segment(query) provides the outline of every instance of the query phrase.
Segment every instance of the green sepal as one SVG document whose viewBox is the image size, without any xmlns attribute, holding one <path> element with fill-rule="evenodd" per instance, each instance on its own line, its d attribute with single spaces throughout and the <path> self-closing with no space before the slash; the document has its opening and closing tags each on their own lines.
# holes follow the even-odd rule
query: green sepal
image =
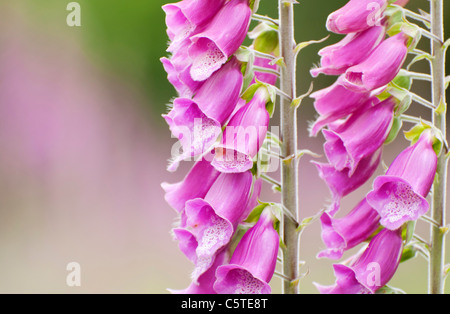
<svg viewBox="0 0 450 314">
<path fill-rule="evenodd" d="M 259 81 L 256 77 L 255 80 L 257 82 L 251 85 L 245 90 L 241 96 L 241 98 L 245 100 L 247 102 L 251 101 L 255 94 L 260 88 L 262 89 L 266 89 L 267 94 L 266 107 L 267 110 L 270 116 L 271 117 L 272 117 L 275 111 L 276 95 L 276 88 L 273 86 L 269 84 Z"/>
<path fill-rule="evenodd" d="M 387 31 L 388 36 L 393 36 L 402 33 L 408 36 L 407 46 L 409 51 L 411 51 L 415 49 L 417 45 L 421 38 L 421 32 L 419 27 L 404 20 L 404 21 L 393 24 Z"/>
<path fill-rule="evenodd" d="M 405 89 L 410 90 L 412 86 L 413 81 L 412 78 L 408 75 L 404 75 L 405 72 L 400 72 L 400 74 L 396 76 L 392 82 L 398 86 Z"/>
<path fill-rule="evenodd" d="M 384 91 L 377 96 L 380 101 L 382 101 L 392 96 L 395 98 L 397 103 L 394 110 L 394 113 L 396 117 L 400 116 L 403 113 L 408 110 L 412 102 L 412 97 L 410 91 L 398 85 L 393 81 L 384 89 Z"/>
<path fill-rule="evenodd" d="M 400 263 L 403 263 L 409 260 L 414 259 L 417 255 L 417 249 L 412 245 L 409 245 L 405 246 L 402 252 Z"/>
<path fill-rule="evenodd" d="M 398 288 L 391 287 L 387 285 L 384 286 L 377 290 L 375 294 L 406 294 L 404 291 Z"/>
<path fill-rule="evenodd" d="M 440 102 L 437 108 L 435 109 L 435 113 L 439 114 L 440 115 L 446 114 L 447 110 L 447 105 L 445 99 L 442 97 L 441 96 Z"/>
<path fill-rule="evenodd" d="M 254 39 L 253 44 L 254 49 L 263 53 L 269 54 L 273 54 L 276 56 L 280 55 L 279 54 L 279 42 L 278 33 L 275 29 L 270 29 L 263 32 L 257 37 Z"/>
<path fill-rule="evenodd" d="M 443 149 L 444 144 L 444 140 L 441 132 L 433 126 L 421 121 L 422 122 L 416 125 L 408 131 L 404 131 L 404 135 L 407 140 L 411 141 L 411 145 L 414 145 L 419 139 L 422 133 L 426 130 L 432 129 L 433 133 L 433 143 L 432 147 L 438 157 L 440 155 Z"/>
<path fill-rule="evenodd" d="M 256 13 L 258 11 L 259 7 L 260 0 L 249 0 L 249 6 L 253 13 Z"/>
<path fill-rule="evenodd" d="M 262 213 L 267 206 L 269 206 L 269 203 L 261 203 L 255 207 L 248 216 L 245 221 L 245 223 L 252 224 L 256 223 L 259 219 Z"/>
<path fill-rule="evenodd" d="M 405 242 L 405 244 L 408 244 L 410 242 L 414 235 L 416 223 L 416 221 L 408 221 L 402 230 L 402 237 Z"/>
<path fill-rule="evenodd" d="M 399 133 L 402 128 L 403 124 L 402 120 L 398 117 L 394 117 L 391 129 L 389 134 L 384 143 L 384 145 L 387 145 L 393 142 L 397 137 Z"/>
</svg>

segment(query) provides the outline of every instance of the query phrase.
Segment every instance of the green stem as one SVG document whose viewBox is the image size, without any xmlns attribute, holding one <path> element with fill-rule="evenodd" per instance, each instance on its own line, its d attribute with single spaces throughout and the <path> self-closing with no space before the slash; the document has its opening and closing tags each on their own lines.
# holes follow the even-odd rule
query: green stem
<svg viewBox="0 0 450 314">
<path fill-rule="evenodd" d="M 432 69 L 432 100 L 434 108 L 438 108 L 441 102 L 445 100 L 445 59 L 443 46 L 440 42 L 444 43 L 444 37 L 443 0 L 430 0 L 431 10 L 431 33 L 440 40 L 431 41 L 432 52 L 433 58 L 431 67 Z M 444 273 L 445 241 L 445 235 L 439 227 L 433 225 L 431 228 L 431 247 L 429 267 L 429 281 L 428 290 L 430 294 L 444 294 Z M 440 226 L 445 226 L 446 192 L 447 170 L 447 158 L 443 152 L 438 159 L 437 171 L 436 173 L 437 179 L 433 188 L 432 205 L 432 209 L 431 218 Z M 433 114 L 433 122 L 436 128 L 440 130 L 445 137 L 446 134 L 446 116 L 445 112 L 435 112 Z"/>
<path fill-rule="evenodd" d="M 294 29 L 294 14 L 293 3 L 283 0 L 279 0 L 279 29 L 280 51 L 281 56 L 284 60 L 285 66 L 281 67 L 280 88 L 283 93 L 289 96 L 291 100 L 296 98 L 296 67 Z M 283 275 L 291 280 L 283 282 L 283 288 L 282 292 L 285 294 L 295 294 L 299 293 L 299 289 L 298 284 L 291 284 L 298 277 L 299 269 L 298 263 L 299 259 L 299 236 L 296 230 L 296 224 L 292 219 L 288 219 L 284 213 L 282 224 L 282 236 L 284 244 L 282 263 L 283 265 Z M 285 97 L 281 97 L 280 104 L 281 150 L 282 156 L 287 156 L 294 155 L 297 151 L 297 121 L 296 108 L 291 105 L 291 101 Z M 298 222 L 298 164 L 296 159 L 281 160 L 282 204 Z"/>
</svg>

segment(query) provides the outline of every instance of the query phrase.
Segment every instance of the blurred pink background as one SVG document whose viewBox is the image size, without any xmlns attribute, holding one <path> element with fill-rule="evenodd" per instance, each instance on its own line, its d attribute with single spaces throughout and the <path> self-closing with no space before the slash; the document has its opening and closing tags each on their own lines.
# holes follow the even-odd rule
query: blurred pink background
<svg viewBox="0 0 450 314">
<path fill-rule="evenodd" d="M 60 20 L 43 23 L 24 5 L 2 3 L 0 7 L 0 274 L 0 293 L 167 293 L 166 288 L 181 289 L 188 285 L 192 266 L 171 238 L 170 230 L 176 219 L 176 213 L 165 203 L 160 183 L 164 181 L 172 183 L 183 178 L 190 165 L 185 162 L 176 173 L 167 173 L 166 168 L 173 142 L 168 129 L 159 119 L 166 109 L 164 103 L 153 104 L 159 108 L 156 114 L 145 109 L 145 104 L 150 101 L 132 82 L 97 63 L 80 39 L 80 33 L 65 26 L 65 10 L 61 13 Z M 320 237 L 320 223 L 315 223 L 303 232 L 301 255 L 307 262 L 302 271 L 308 274 L 302 281 L 302 292 L 317 293 L 311 282 L 330 284 L 334 281 L 330 260 L 316 260 L 315 256 L 323 247 Z M 314 215 L 323 207 L 330 194 L 306 156 L 300 163 L 301 175 L 300 197 L 302 218 Z M 412 293 L 426 293 L 426 264 L 420 257 L 401 266 L 391 284 Z M 307 138 L 307 124 L 315 117 L 310 101 L 300 115 L 301 147 L 322 154 L 322 137 Z M 66 282 L 66 264 L 74 261 L 81 265 L 81 287 L 67 287 Z M 370 180 L 365 186 L 344 199 L 343 207 L 350 210 L 370 188 Z M 384 158 L 387 165 L 407 143 L 401 139 L 387 147 Z M 279 200 L 267 184 L 262 195 L 263 200 Z M 274 277 L 272 284 L 275 294 L 280 291 L 280 280 Z M 428 230 L 424 223 L 419 223 L 419 233 L 427 238 Z M 172 89 L 160 96 L 168 100 L 175 95 Z M 154 80 L 166 80 L 164 76 Z"/>
</svg>

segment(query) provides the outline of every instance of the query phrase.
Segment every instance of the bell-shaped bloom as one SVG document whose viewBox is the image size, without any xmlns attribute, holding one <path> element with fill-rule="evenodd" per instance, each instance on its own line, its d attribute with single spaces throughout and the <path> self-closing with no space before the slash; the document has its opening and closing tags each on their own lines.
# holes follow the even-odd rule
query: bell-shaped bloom
<svg viewBox="0 0 450 314">
<path fill-rule="evenodd" d="M 246 37 L 250 23 L 250 19 L 252 12 L 248 4 L 248 0 L 231 0 L 222 8 L 206 27 L 202 32 L 190 37 L 192 44 L 189 48 L 189 52 L 192 62 L 190 73 L 194 81 L 202 81 L 207 79 L 225 63 L 232 54 L 236 52 Z"/>
<path fill-rule="evenodd" d="M 254 75 L 256 76 L 255 77 L 251 83 L 251 84 L 256 83 L 256 79 L 261 82 L 263 82 L 271 85 L 275 85 L 278 79 L 277 75 L 271 73 L 263 72 L 255 70 Z M 255 57 L 254 64 L 254 66 L 258 66 L 258 67 L 267 69 L 276 70 L 279 68 L 276 64 L 270 64 L 271 60 L 266 58 L 259 57 Z"/>
<path fill-rule="evenodd" d="M 385 26 L 374 26 L 362 32 L 349 34 L 341 41 L 333 45 L 326 47 L 318 52 L 321 57 L 321 64 L 319 68 L 312 69 L 311 73 L 313 77 L 317 77 L 321 73 L 328 75 L 339 75 L 344 73 L 347 69 L 364 61 L 377 46 L 381 43 L 385 36 Z"/>
<path fill-rule="evenodd" d="M 215 273 L 218 267 L 225 264 L 228 264 L 229 260 L 227 249 L 225 246 L 221 251 L 217 253 L 216 257 L 212 266 L 199 277 L 197 281 L 193 281 L 187 288 L 182 290 L 178 290 L 168 289 L 169 292 L 173 294 L 216 294 L 216 292 L 213 288 L 214 283 L 216 279 Z"/>
<path fill-rule="evenodd" d="M 366 157 L 361 160 L 351 176 L 349 176 L 350 169 L 346 168 L 340 171 L 335 169 L 332 165 L 312 161 L 316 166 L 320 176 L 326 183 L 332 195 L 332 203 L 328 209 L 329 214 L 333 217 L 339 209 L 341 199 L 345 196 L 354 191 L 364 184 L 374 173 L 379 165 L 381 160 L 382 151 L 382 147 L 373 154 Z"/>
<path fill-rule="evenodd" d="M 172 45 L 168 49 L 173 54 L 168 58 L 164 57 L 160 59 L 164 68 L 167 73 L 169 82 L 174 86 L 180 97 L 184 97 L 191 98 L 201 86 L 203 82 L 199 82 L 195 81 L 191 78 L 190 71 L 192 64 L 188 54 L 188 49 L 192 42 L 188 39 L 177 42 L 176 46 Z"/>
<path fill-rule="evenodd" d="M 223 7 L 225 0 L 216 0 L 212 1 L 208 0 L 185 0 L 178 2 L 164 5 L 162 8 L 166 14 L 167 34 L 172 41 L 177 41 L 185 39 L 195 28 L 210 22 L 217 12 Z"/>
<path fill-rule="evenodd" d="M 169 113 L 163 116 L 168 124 L 173 135 L 179 139 L 183 149 L 183 158 L 200 155 L 207 151 L 215 142 L 222 131 L 222 127 L 229 118 L 238 104 L 243 83 L 243 77 L 240 70 L 241 66 L 239 62 L 233 57 L 229 62 L 211 76 L 198 90 L 193 99 L 185 98 L 178 98 L 174 100 L 173 107 Z"/>
<path fill-rule="evenodd" d="M 392 231 L 387 229 L 383 229 L 372 239 L 367 247 L 362 254 L 354 259 L 349 265 L 337 264 L 333 265 L 336 278 L 336 283 L 331 286 L 323 286 L 315 284 L 321 294 L 372 294 L 389 282 L 394 275 L 400 262 L 403 248 L 403 242 L 401 234 L 401 230 Z"/>
<path fill-rule="evenodd" d="M 388 84 L 397 76 L 406 59 L 408 51 L 407 45 L 408 37 L 402 32 L 383 41 L 370 55 L 366 60 L 359 64 L 349 68 L 345 73 L 343 83 L 348 88 L 357 91 L 372 91 Z"/>
<path fill-rule="evenodd" d="M 193 81 L 190 76 L 190 67 L 186 67 L 179 70 L 177 68 L 174 64 L 171 59 L 164 57 L 160 59 L 160 60 L 164 68 L 167 73 L 167 79 L 172 85 L 175 89 L 180 97 L 185 97 L 189 98 L 195 94 L 195 93 L 202 84 L 202 82 Z"/>
<path fill-rule="evenodd" d="M 203 199 L 199 198 L 187 201 L 183 212 L 181 218 L 180 226 L 173 230 L 175 237 L 179 242 L 179 246 L 182 252 L 195 264 L 195 268 L 192 277 L 195 282 L 198 282 L 198 278 L 211 267 L 218 252 L 229 243 L 238 223 L 240 223 L 248 210 L 249 203 L 252 199 L 251 194 L 253 181 L 251 172 L 246 172 L 237 174 L 220 174 Z"/>
<path fill-rule="evenodd" d="M 317 257 L 320 258 L 328 258 L 337 260 L 342 258 L 344 252 L 358 245 L 364 241 L 376 231 L 379 227 L 380 216 L 367 202 L 365 198 L 348 214 L 341 218 L 334 218 L 327 212 L 323 213 L 321 217 L 322 231 L 322 239 L 327 248 L 327 249 L 320 252 Z"/>
<path fill-rule="evenodd" d="M 219 175 L 220 174 L 207 160 L 199 160 L 194 165 L 182 181 L 174 184 L 170 184 L 165 182 L 161 184 L 162 187 L 165 192 L 165 199 L 170 206 L 178 212 L 180 213 L 184 210 L 186 201 L 197 198 L 204 198 L 211 187 Z"/>
<path fill-rule="evenodd" d="M 315 136 L 325 126 L 340 119 L 344 118 L 355 111 L 362 106 L 366 104 L 369 99 L 370 95 L 369 93 L 356 92 L 348 89 L 341 84 L 343 77 L 341 76 L 333 85 L 318 91 L 310 95 L 311 98 L 315 99 L 314 106 L 316 110 L 320 115 L 319 117 L 310 129 L 310 135 Z"/>
<path fill-rule="evenodd" d="M 351 176 L 362 159 L 374 153 L 382 146 L 390 132 L 393 120 L 395 101 L 393 98 L 389 98 L 379 104 L 377 99 L 367 107 L 363 106 L 352 114 L 348 119 L 333 130 L 322 129 L 326 142 L 324 145 L 324 150 L 330 163 L 339 171 L 349 167 L 349 175 Z"/>
<path fill-rule="evenodd" d="M 269 283 L 273 275 L 275 270 L 279 246 L 279 236 L 274 227 L 274 218 L 269 210 L 265 210 L 262 214 L 259 220 L 252 228 L 247 231 L 238 244 L 228 265 L 223 265 L 218 267 L 216 273 L 217 280 L 214 285 L 214 290 L 220 294 L 269 294 L 271 290 Z"/>
<path fill-rule="evenodd" d="M 346 34 L 360 32 L 374 26 L 379 25 L 384 14 L 384 10 L 386 9 L 388 2 L 387 0 L 350 0 L 346 5 L 329 15 L 326 24 L 328 30 L 335 33 Z"/>
<path fill-rule="evenodd" d="M 224 131 L 222 137 L 221 144 L 215 147 L 214 154 L 211 164 L 218 170 L 226 173 L 241 172 L 249 170 L 253 167 L 253 160 L 263 143 L 266 136 L 270 119 L 270 116 L 266 108 L 266 104 L 270 98 L 266 88 L 264 87 L 258 89 L 251 100 L 244 106 L 231 118 Z"/>
<path fill-rule="evenodd" d="M 436 171 L 437 163 L 437 157 L 433 147 L 433 136 L 432 132 L 427 130 L 423 132 L 417 143 L 409 147 L 399 154 L 390 166 L 385 175 L 377 177 L 374 181 L 373 185 L 373 189 L 366 197 L 370 205 L 380 214 L 381 218 L 380 223 L 387 228 L 393 230 L 399 228 L 404 222 L 416 220 L 428 211 L 429 205 L 425 198 L 428 194 L 433 183 Z"/>
<path fill-rule="evenodd" d="M 216 72 L 207 80 L 205 82 L 195 95 L 194 99 L 198 104 L 200 109 L 209 117 L 217 121 L 222 125 L 226 122 L 235 108 L 240 98 L 240 95 L 243 83 L 243 76 L 241 72 L 241 63 L 233 56 L 230 61 L 225 64 L 220 70 Z"/>
</svg>

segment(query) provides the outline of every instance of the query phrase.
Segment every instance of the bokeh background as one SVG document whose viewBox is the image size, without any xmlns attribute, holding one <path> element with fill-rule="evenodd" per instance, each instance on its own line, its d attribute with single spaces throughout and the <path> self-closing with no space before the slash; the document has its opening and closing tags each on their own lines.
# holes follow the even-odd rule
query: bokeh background
<svg viewBox="0 0 450 314">
<path fill-rule="evenodd" d="M 164 201 L 160 182 L 176 182 L 183 178 L 191 164 L 184 163 L 176 173 L 167 172 L 166 167 L 174 140 L 161 116 L 175 94 L 158 59 L 166 55 L 167 40 L 162 6 L 167 0 L 140 0 L 122 1 L 80 0 L 82 27 L 69 27 L 66 23 L 68 0 L 2 0 L 0 4 L 0 293 L 167 293 L 167 288 L 180 289 L 188 286 L 192 265 L 179 250 L 170 233 L 177 215 Z M 301 283 L 303 293 L 317 293 L 312 283 L 331 284 L 334 280 L 331 260 L 316 260 L 315 255 L 324 247 L 320 239 L 320 224 L 316 222 L 303 232 L 301 254 L 306 264 L 301 270 L 307 274 Z M 298 42 L 322 38 L 328 35 L 324 25 L 328 14 L 345 4 L 347 0 L 303 0 L 296 8 L 296 37 Z M 327 186 L 319 179 L 309 157 L 305 157 L 300 164 L 300 183 L 301 218 L 312 216 L 324 207 L 330 196 Z M 420 257 L 401 265 L 391 284 L 410 293 L 425 293 L 427 268 L 424 260 Z M 300 55 L 298 67 L 298 94 L 307 90 L 312 79 L 308 71 L 318 60 L 317 51 L 324 46 L 338 41 L 341 37 L 333 34 L 325 43 L 308 47 Z M 307 125 L 315 116 L 311 99 L 305 99 L 299 114 L 300 147 L 322 153 L 323 137 L 308 138 Z M 81 266 L 81 287 L 68 287 L 66 283 L 68 262 L 78 262 Z M 343 213 L 351 209 L 370 188 L 371 181 L 343 200 Z M 401 137 L 384 150 L 384 160 L 387 165 L 407 144 Z M 277 17 L 277 0 L 261 0 L 260 13 Z M 314 80 L 314 89 L 318 90 L 331 84 L 334 78 L 322 76 Z M 428 84 L 415 82 L 414 91 L 424 97 L 429 97 Z M 429 112 L 414 104 L 408 112 L 429 119 Z M 410 0 L 409 9 L 427 8 L 428 0 Z M 278 200 L 278 196 L 267 185 L 262 200 Z M 417 233 L 428 239 L 428 226 L 420 221 Z M 274 277 L 272 284 L 274 293 L 280 292 L 280 280 Z M 428 71 L 425 61 L 413 67 L 414 71 Z M 447 34 L 450 34 L 450 10 L 446 5 Z M 428 40 L 424 39 L 421 46 L 427 50 Z"/>
</svg>

